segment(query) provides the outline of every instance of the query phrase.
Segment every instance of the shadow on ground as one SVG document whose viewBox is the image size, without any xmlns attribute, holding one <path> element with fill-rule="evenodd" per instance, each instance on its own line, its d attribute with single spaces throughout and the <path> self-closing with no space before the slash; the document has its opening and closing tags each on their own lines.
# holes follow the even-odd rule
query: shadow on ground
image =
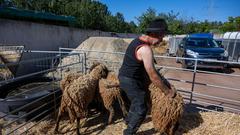
<svg viewBox="0 0 240 135">
<path fill-rule="evenodd" d="M 197 68 L 197 70 L 204 71 L 214 72 L 219 73 L 231 74 L 235 72 L 232 68 L 222 68 L 224 69 L 219 68 L 213 69 L 215 68 Z"/>
</svg>

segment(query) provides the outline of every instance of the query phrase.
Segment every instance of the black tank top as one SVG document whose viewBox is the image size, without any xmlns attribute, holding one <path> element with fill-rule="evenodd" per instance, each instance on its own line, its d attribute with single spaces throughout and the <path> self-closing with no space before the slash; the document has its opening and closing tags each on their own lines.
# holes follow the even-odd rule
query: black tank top
<svg viewBox="0 0 240 135">
<path fill-rule="evenodd" d="M 124 58 L 123 63 L 119 71 L 119 76 L 123 76 L 139 80 L 143 80 L 142 81 L 146 79 L 146 77 L 148 77 L 145 69 L 144 66 L 143 62 L 138 60 L 136 57 L 136 52 L 138 47 L 145 45 L 149 45 L 146 42 L 142 41 L 138 38 L 136 38 L 131 42 L 126 51 Z"/>
</svg>

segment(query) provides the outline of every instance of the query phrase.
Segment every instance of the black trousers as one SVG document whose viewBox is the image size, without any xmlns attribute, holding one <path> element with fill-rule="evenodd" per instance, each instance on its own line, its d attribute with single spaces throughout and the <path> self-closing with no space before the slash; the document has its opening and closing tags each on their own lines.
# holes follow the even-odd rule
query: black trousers
<svg viewBox="0 0 240 135">
<path fill-rule="evenodd" d="M 128 125 L 127 124 L 127 129 L 125 129 L 123 134 L 126 135 L 130 135 L 135 134 L 145 118 L 147 113 L 147 108 L 146 93 L 146 87 L 142 81 L 141 80 L 137 80 L 135 79 L 122 76 L 119 76 L 120 84 L 121 89 L 125 92 L 127 96 L 131 103 L 130 106 L 128 115 L 126 119 L 125 120 Z"/>
</svg>

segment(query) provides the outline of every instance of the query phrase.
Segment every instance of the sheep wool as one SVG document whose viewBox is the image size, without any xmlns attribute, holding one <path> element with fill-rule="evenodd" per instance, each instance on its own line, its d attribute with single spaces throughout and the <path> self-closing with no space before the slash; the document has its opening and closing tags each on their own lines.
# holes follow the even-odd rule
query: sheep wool
<svg viewBox="0 0 240 135">
<path fill-rule="evenodd" d="M 113 106 L 115 101 L 118 101 L 121 108 L 124 116 L 128 115 L 127 114 L 127 111 L 125 107 L 125 105 L 123 99 L 121 95 L 121 89 L 120 91 L 119 81 L 115 73 L 111 72 L 110 72 L 107 77 L 107 79 L 101 79 L 99 82 L 99 92 L 100 98 L 103 103 L 104 107 L 108 110 L 110 114 L 108 120 L 108 124 L 112 123 L 112 119 L 114 115 L 114 111 Z"/>
<path fill-rule="evenodd" d="M 60 88 L 62 91 L 66 88 L 65 87 L 69 86 L 71 82 L 72 82 L 76 79 L 83 75 L 82 73 L 70 73 L 66 75 L 67 76 L 63 78 L 60 82 Z"/>
<path fill-rule="evenodd" d="M 151 100 L 152 108 L 151 107 L 151 112 L 153 124 L 155 129 L 161 133 L 165 133 L 169 135 L 173 135 L 176 128 L 178 124 L 178 121 L 181 116 L 183 112 L 183 106 L 184 104 L 182 96 L 181 96 L 178 92 L 174 98 L 170 98 L 166 96 L 165 95 L 161 90 L 152 83 L 149 87 Z"/>
<path fill-rule="evenodd" d="M 55 132 L 58 132 L 58 128 L 59 122 L 61 118 L 62 113 L 66 111 L 68 114 L 70 118 L 70 122 L 72 123 L 76 119 L 77 119 L 76 124 L 77 130 L 77 134 L 80 134 L 79 130 L 79 126 L 80 118 L 83 118 L 87 116 L 87 110 L 89 103 L 93 101 L 98 84 L 99 79 L 104 78 L 106 78 L 108 70 L 107 69 L 105 65 L 101 64 L 96 64 L 90 73 L 79 77 L 72 82 L 69 86 L 64 89 L 62 97 L 56 124 L 55 127 Z"/>
</svg>

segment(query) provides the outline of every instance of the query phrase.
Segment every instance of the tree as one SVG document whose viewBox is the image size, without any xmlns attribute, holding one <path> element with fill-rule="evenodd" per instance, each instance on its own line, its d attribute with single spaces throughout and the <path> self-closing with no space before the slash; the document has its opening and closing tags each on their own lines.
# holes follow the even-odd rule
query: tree
<svg viewBox="0 0 240 135">
<path fill-rule="evenodd" d="M 152 8 L 148 8 L 146 12 L 141 15 L 141 16 L 137 18 L 138 24 L 139 22 L 138 26 L 137 31 L 139 33 L 144 33 L 146 28 L 147 28 L 148 24 L 153 20 L 157 18 L 156 11 L 156 10 Z"/>
<path fill-rule="evenodd" d="M 4 0 L 0 0 L 0 5 L 4 4 L 5 1 Z"/>
<path fill-rule="evenodd" d="M 132 22 L 130 23 L 125 22 L 125 21 L 124 17 L 122 13 L 117 12 L 114 16 L 110 15 L 106 17 L 106 25 L 108 26 L 108 30 L 112 31 L 113 32 L 121 32 L 119 33 L 134 32 L 130 30 L 134 30 L 136 25 L 134 25 L 136 24 Z"/>
<path fill-rule="evenodd" d="M 133 33 L 137 33 L 137 25 L 132 21 L 129 23 L 128 23 L 127 27 L 128 26 L 127 30 L 130 30 L 126 32 Z"/>
<path fill-rule="evenodd" d="M 240 29 L 240 16 L 236 17 L 229 17 L 227 22 L 226 22 L 222 25 L 223 26 L 219 28 L 224 32 L 233 31 L 239 31 Z"/>
<path fill-rule="evenodd" d="M 133 22 L 126 22 L 122 13 L 119 12 L 114 15 L 112 15 L 107 6 L 99 1 L 95 0 L 0 0 L 0 6 L 11 6 L 13 5 L 18 8 L 23 9 L 54 13 L 55 14 L 59 15 L 74 16 L 77 21 L 75 27 L 79 27 L 85 29 L 94 29 L 106 31 L 126 33 L 144 33 L 147 27 L 151 21 L 157 18 L 162 18 L 166 20 L 168 24 L 168 28 L 171 34 L 184 34 L 202 32 L 217 32 L 236 31 L 240 31 L 240 16 L 236 17 L 229 17 L 227 22 L 222 23 L 216 21 L 210 22 L 207 20 L 203 21 L 197 21 L 192 18 L 190 19 L 180 18 L 178 13 L 171 11 L 167 13 L 157 13 L 155 9 L 149 7 L 143 14 L 136 18 L 137 20 L 137 25 Z"/>
<path fill-rule="evenodd" d="M 236 31 L 240 31 L 240 16 L 235 18 L 236 27 Z"/>
</svg>

